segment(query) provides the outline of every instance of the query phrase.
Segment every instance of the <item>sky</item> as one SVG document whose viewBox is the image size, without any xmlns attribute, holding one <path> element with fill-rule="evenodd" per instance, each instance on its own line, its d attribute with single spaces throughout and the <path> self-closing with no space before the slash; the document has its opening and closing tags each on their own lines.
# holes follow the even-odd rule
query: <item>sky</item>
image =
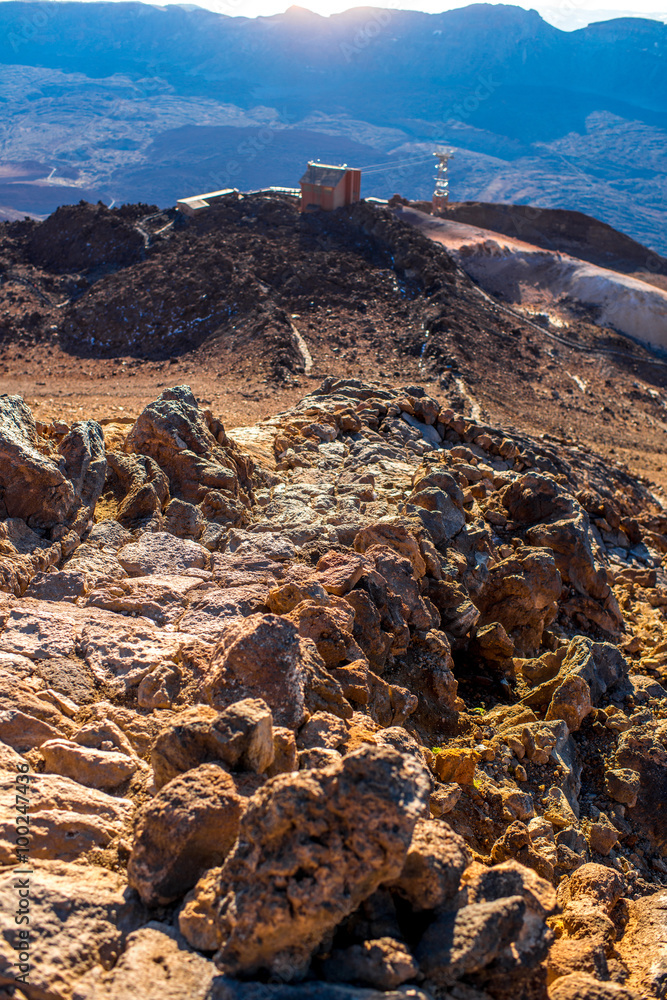
<svg viewBox="0 0 667 1000">
<path fill-rule="evenodd" d="M 527 2 L 515 4 L 526 9 L 536 9 L 546 21 L 563 30 L 574 30 L 595 21 L 600 21 L 618 17 L 645 17 L 667 22 L 667 0 L 638 0 L 638 9 L 629 9 L 628 0 L 603 0 L 604 7 L 600 6 L 600 0 L 550 0 L 546 3 Z M 469 0 L 383 0 L 350 2 L 345 0 L 295 0 L 298 4 L 324 16 L 343 11 L 355 6 L 371 6 L 395 9 L 412 9 L 435 13 L 468 5 Z M 197 5 L 226 14 L 250 17 L 282 13 L 289 4 L 284 0 L 206 0 Z"/>
</svg>

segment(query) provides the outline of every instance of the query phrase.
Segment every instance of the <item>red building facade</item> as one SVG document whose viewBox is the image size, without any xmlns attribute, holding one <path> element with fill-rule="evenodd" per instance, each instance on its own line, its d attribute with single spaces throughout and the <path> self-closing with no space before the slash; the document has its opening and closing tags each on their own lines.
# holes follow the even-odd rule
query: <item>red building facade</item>
<svg viewBox="0 0 667 1000">
<path fill-rule="evenodd" d="M 347 165 L 338 166 L 309 161 L 307 169 L 300 181 L 301 191 L 301 211 L 318 209 L 330 210 L 360 201 L 361 170 L 347 167 Z"/>
</svg>

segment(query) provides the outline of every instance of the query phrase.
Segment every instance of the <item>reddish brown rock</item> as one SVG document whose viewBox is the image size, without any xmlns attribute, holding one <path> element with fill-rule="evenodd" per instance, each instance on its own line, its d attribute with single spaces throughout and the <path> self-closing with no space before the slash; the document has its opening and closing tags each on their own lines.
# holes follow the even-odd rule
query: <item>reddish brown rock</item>
<svg viewBox="0 0 667 1000">
<path fill-rule="evenodd" d="M 575 972 L 557 979 L 549 989 L 549 1000 L 640 1000 L 640 994 L 620 984 L 608 981 L 604 982 L 585 972 Z"/>
<path fill-rule="evenodd" d="M 56 859 L 71 862 L 95 848 L 105 847 L 120 836 L 133 811 L 133 805 L 131 801 L 88 788 L 75 781 L 54 774 L 41 774 L 37 780 L 33 779 L 29 797 L 30 855 L 32 859 Z M 16 864 L 16 815 L 12 813 L 0 821 L 0 864 L 9 866 Z M 21 805 L 21 800 L 16 801 L 16 763 L 12 762 L 11 773 L 0 777 L 0 792 L 8 802 L 10 795 L 17 805 Z M 25 761 L 17 756 L 17 761 L 25 767 Z"/>
<path fill-rule="evenodd" d="M 502 626 L 498 621 L 484 626 L 476 631 L 474 639 L 470 646 L 471 652 L 478 656 L 486 663 L 497 669 L 511 669 L 511 660 L 515 652 L 513 643 Z"/>
<path fill-rule="evenodd" d="M 463 976 L 481 971 L 495 959 L 521 932 L 525 910 L 525 902 L 519 895 L 486 903 L 472 904 L 450 913 L 445 913 L 428 927 L 416 951 L 416 955 L 423 973 L 438 989 L 452 984 Z"/>
<path fill-rule="evenodd" d="M 278 774 L 292 772 L 298 770 L 298 761 L 296 741 L 294 733 L 289 729 L 282 727 L 274 727 L 273 733 L 274 751 L 274 760 L 267 770 L 267 775 L 272 777 Z"/>
<path fill-rule="evenodd" d="M 382 617 L 376 605 L 365 590 L 357 589 L 347 594 L 345 599 L 354 611 L 354 620 L 352 628 L 352 635 L 363 651 L 369 662 L 372 669 L 377 673 L 382 673 L 392 642 L 392 637 L 382 627 Z"/>
<path fill-rule="evenodd" d="M 224 490 L 238 496 L 239 486 L 248 487 L 253 465 L 248 456 L 243 456 L 227 437 L 221 423 L 206 419 L 189 387 L 179 386 L 165 391 L 141 413 L 126 440 L 125 447 L 126 451 L 148 456 L 154 459 L 169 478 L 171 493 L 195 505 L 211 490 Z"/>
<path fill-rule="evenodd" d="M 63 739 L 51 739 L 41 744 L 40 749 L 47 771 L 71 778 L 83 785 L 101 789 L 114 789 L 129 779 L 136 771 L 140 763 L 138 759 L 113 750 L 100 750 L 82 746 L 75 742 Z"/>
<path fill-rule="evenodd" d="M 345 626 L 351 627 L 351 615 L 347 620 L 334 608 L 323 607 L 304 601 L 285 617 L 296 625 L 302 637 L 313 641 L 326 666 L 333 667 L 345 662 L 350 662 L 363 657 L 363 653 Z"/>
<path fill-rule="evenodd" d="M 431 819 L 420 819 L 417 823 L 400 877 L 387 887 L 408 901 L 414 911 L 433 910 L 444 907 L 455 898 L 458 889 L 462 873 L 473 857 L 464 840 L 443 821 Z"/>
<path fill-rule="evenodd" d="M 137 689 L 137 703 L 141 709 L 169 709 L 179 693 L 181 676 L 179 668 L 170 664 L 162 664 L 154 669 L 142 679 Z"/>
<path fill-rule="evenodd" d="M 354 540 L 354 547 L 357 552 L 364 553 L 373 546 L 378 545 L 391 548 L 401 556 L 407 558 L 410 562 L 416 578 L 421 579 L 426 571 L 425 563 L 415 536 L 399 521 L 389 520 L 379 522 L 362 529 L 356 536 Z"/>
<path fill-rule="evenodd" d="M 548 476 L 531 472 L 520 477 L 503 491 L 502 502 L 514 520 L 525 526 L 525 540 L 532 545 L 546 547 L 552 551 L 563 581 L 576 592 L 589 600 L 576 603 L 585 615 L 588 610 L 592 621 L 602 624 L 602 614 L 608 629 L 617 630 L 622 624 L 620 612 L 608 585 L 604 568 L 596 564 L 591 546 L 590 525 L 587 513 L 564 487 Z"/>
<path fill-rule="evenodd" d="M 31 411 L 20 396 L 5 395 L 0 398 L 0 508 L 4 516 L 19 518 L 35 529 L 51 529 L 65 525 L 73 520 L 80 508 L 93 509 L 102 491 L 106 467 L 102 429 L 94 420 L 76 423 L 62 441 L 59 450 L 51 449 L 51 457 L 45 442 L 40 441 Z"/>
<path fill-rule="evenodd" d="M 609 867 L 594 863 L 587 863 L 576 870 L 568 879 L 563 896 L 563 902 L 581 898 L 590 898 L 594 904 L 603 908 L 608 914 L 623 894 L 625 889 L 625 882 L 621 874 Z"/>
<path fill-rule="evenodd" d="M 482 613 L 481 624 L 500 622 L 514 643 L 518 652 L 528 656 L 540 647 L 544 629 L 555 618 L 557 611 L 557 602 L 561 594 L 562 582 L 552 554 L 544 549 L 519 546 L 512 555 L 490 567 L 488 578 L 476 602 Z"/>
<path fill-rule="evenodd" d="M 611 798 L 618 802 L 632 807 L 636 805 L 641 783 L 641 778 L 637 772 L 627 768 L 609 769 L 605 774 L 605 783 L 606 789 Z"/>
<path fill-rule="evenodd" d="M 180 575 L 191 569 L 205 569 L 209 562 L 209 553 L 205 548 L 190 540 L 176 537 L 165 532 L 146 532 L 136 541 L 124 546 L 118 553 L 118 559 L 130 576 L 163 575 Z"/>
<path fill-rule="evenodd" d="M 144 527 L 159 516 L 169 497 L 169 485 L 167 477 L 154 460 L 147 456 L 126 455 L 118 451 L 110 451 L 108 455 L 109 474 L 107 478 L 108 487 L 114 494 L 122 497 L 118 507 L 117 522 L 125 528 L 132 529 Z"/>
<path fill-rule="evenodd" d="M 77 996 L 84 995 L 91 1000 L 133 1000 L 137 997 L 147 1000 L 203 1000 L 211 995 L 209 991 L 215 972 L 213 964 L 209 959 L 190 950 L 175 929 L 166 923 L 153 921 L 128 937 L 126 948 L 111 970 L 95 969 L 77 985 Z"/>
<path fill-rule="evenodd" d="M 30 885 L 30 951 L 40 955 L 40 961 L 29 960 L 29 990 L 34 996 L 58 1000 L 70 1000 L 83 976 L 96 966 L 99 971 L 123 951 L 128 935 L 146 922 L 147 915 L 137 896 L 128 889 L 125 877 L 90 863 L 82 864 L 59 861 L 36 861 L 31 864 Z M 13 868 L 0 874 L 0 988 L 16 987 L 17 960 L 15 911 L 17 906 L 16 874 Z"/>
<path fill-rule="evenodd" d="M 422 599 L 413 566 L 408 558 L 403 558 L 386 546 L 373 546 L 367 552 L 367 557 L 386 582 L 389 592 L 400 601 L 403 616 L 408 623 L 419 629 L 429 629 L 436 624 L 428 608 Z"/>
<path fill-rule="evenodd" d="M 440 626 L 447 634 L 453 643 L 462 642 L 480 620 L 480 611 L 472 602 L 468 594 L 461 585 L 452 581 L 446 581 L 434 579 L 429 581 L 425 593 L 440 613 Z M 491 625 L 500 625 L 495 622 Z"/>
<path fill-rule="evenodd" d="M 233 587 L 227 590 L 207 589 L 200 594 L 196 593 L 192 595 L 187 611 L 180 619 L 178 627 L 180 632 L 196 635 L 202 640 L 214 645 L 219 642 L 235 619 L 240 619 L 266 610 L 267 588 L 260 586 Z"/>
<path fill-rule="evenodd" d="M 216 903 L 221 871 L 221 867 L 213 867 L 206 871 L 200 878 L 194 887 L 186 896 L 178 915 L 178 926 L 181 933 L 192 947 L 202 951 L 214 952 L 220 946 L 216 924 Z"/>
<path fill-rule="evenodd" d="M 658 891 L 629 903 L 628 924 L 622 940 L 615 945 L 630 974 L 625 986 L 632 989 L 642 997 L 660 997 L 665 988 L 665 976 L 667 953 L 667 893 L 663 888 Z"/>
<path fill-rule="evenodd" d="M 267 597 L 266 602 L 270 610 L 276 614 L 287 614 L 303 601 L 309 601 L 313 603 L 328 606 L 331 602 L 326 591 L 318 581 L 312 580 L 301 580 L 297 583 L 293 580 L 271 590 Z"/>
<path fill-rule="evenodd" d="M 604 856 L 608 856 L 618 841 L 618 831 L 607 815 L 601 812 L 596 820 L 588 824 L 585 831 L 587 840 L 592 851 Z"/>
<path fill-rule="evenodd" d="M 636 804 L 628 811 L 632 821 L 650 840 L 655 849 L 663 853 L 667 847 L 667 747 L 665 741 L 654 728 L 648 725 L 632 727 L 620 735 L 615 754 L 616 767 L 635 771 L 639 778 L 639 785 Z"/>
<path fill-rule="evenodd" d="M 160 733 L 153 748 L 151 758 L 154 772 L 156 787 L 160 788 L 180 774 L 205 763 L 217 761 L 229 768 L 253 772 L 259 774 L 266 772 L 274 760 L 274 734 L 271 711 L 262 699 L 243 699 L 219 713 L 207 706 L 196 706 L 183 712 Z"/>
<path fill-rule="evenodd" d="M 545 717 L 547 721 L 557 719 L 565 721 L 570 732 L 578 731 L 584 719 L 593 709 L 589 684 L 581 677 L 570 673 L 563 681 L 554 692 Z"/>
<path fill-rule="evenodd" d="M 361 659 L 334 667 L 329 667 L 329 672 L 340 685 L 344 696 L 349 701 L 358 705 L 365 705 L 369 703 L 370 697 L 370 687 L 372 683 L 369 679 L 369 665 L 366 659 Z"/>
<path fill-rule="evenodd" d="M 344 721 L 337 717 L 325 712 L 317 712 L 312 715 L 308 721 L 299 731 L 297 745 L 299 749 L 320 747 L 331 749 L 338 749 L 344 744 L 348 736 L 348 728 Z"/>
<path fill-rule="evenodd" d="M 322 556 L 317 564 L 317 579 L 327 593 L 342 596 L 352 590 L 363 574 L 366 563 L 364 559 L 352 553 L 343 553 L 335 551 L 331 551 Z"/>
<path fill-rule="evenodd" d="M 529 833 L 525 823 L 517 820 L 512 822 L 494 844 L 491 851 L 491 857 L 495 862 L 516 861 L 522 865 L 533 869 L 542 877 L 547 880 L 551 880 L 555 874 L 553 864 L 533 847 Z"/>
<path fill-rule="evenodd" d="M 0 711 L 0 740 L 16 750 L 23 752 L 42 745 L 47 741 L 57 739 L 61 734 L 58 729 L 39 719 L 15 709 L 11 709 L 4 711 Z"/>
<path fill-rule="evenodd" d="M 304 720 L 308 702 L 312 709 L 332 710 L 344 717 L 352 716 L 351 706 L 344 701 L 340 687 L 326 672 L 313 643 L 301 637 L 294 623 L 273 615 L 254 615 L 231 627 L 217 648 L 204 683 L 204 691 L 212 704 L 222 707 L 245 697 L 262 697 L 270 707 L 274 718 L 280 725 L 296 728 Z"/>
<path fill-rule="evenodd" d="M 368 677 L 369 694 L 368 707 L 371 718 L 381 726 L 401 726 L 417 709 L 418 697 L 406 688 L 399 685 L 389 684 L 382 678 L 370 673 Z"/>
<path fill-rule="evenodd" d="M 337 982 L 354 982 L 380 990 L 392 990 L 404 983 L 415 979 L 418 975 L 418 967 L 406 944 L 393 938 L 385 937 L 374 940 L 368 940 L 344 949 L 336 949 L 323 964 L 323 971 L 328 981 Z"/>
<path fill-rule="evenodd" d="M 400 875 L 417 818 L 428 805 L 428 780 L 422 766 L 388 747 L 365 747 L 326 769 L 276 777 L 266 784 L 251 801 L 244 816 L 236 848 L 221 873 L 218 927 L 222 944 L 215 961 L 226 973 L 247 975 L 266 969 L 286 980 L 302 976 L 311 955 L 324 936 L 382 883 Z"/>
<path fill-rule="evenodd" d="M 433 769 L 438 778 L 445 783 L 454 781 L 459 784 L 472 784 L 477 764 L 481 758 L 478 752 L 468 748 L 452 747 L 439 749 L 434 754 L 434 760 Z"/>
<path fill-rule="evenodd" d="M 193 886 L 204 871 L 222 862 L 236 841 L 243 806 L 232 777 L 220 767 L 213 764 L 204 764 L 172 780 L 140 811 L 135 821 L 133 846 L 128 868 L 128 880 L 148 905 L 164 905 L 181 896 Z"/>
</svg>

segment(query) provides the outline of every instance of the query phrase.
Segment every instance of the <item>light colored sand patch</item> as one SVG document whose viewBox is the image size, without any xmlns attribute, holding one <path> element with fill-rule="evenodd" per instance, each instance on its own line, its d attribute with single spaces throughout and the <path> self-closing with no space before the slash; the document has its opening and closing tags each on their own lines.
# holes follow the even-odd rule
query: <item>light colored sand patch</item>
<svg viewBox="0 0 667 1000">
<path fill-rule="evenodd" d="M 445 219 L 434 218 L 412 209 L 403 209 L 399 216 L 421 230 L 431 239 L 446 247 L 467 274 L 488 292 L 514 303 L 531 306 L 575 302 L 592 309 L 594 321 L 600 326 L 610 328 L 652 346 L 667 349 L 667 292 L 631 276 L 597 266 L 567 255 L 542 249 L 497 233 Z"/>
</svg>

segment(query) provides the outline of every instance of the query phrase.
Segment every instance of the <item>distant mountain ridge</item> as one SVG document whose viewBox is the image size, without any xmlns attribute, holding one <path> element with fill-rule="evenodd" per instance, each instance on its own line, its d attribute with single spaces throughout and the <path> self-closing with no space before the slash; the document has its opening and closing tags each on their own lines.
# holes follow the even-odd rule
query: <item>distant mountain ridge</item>
<svg viewBox="0 0 667 1000">
<path fill-rule="evenodd" d="M 278 88 L 288 103 L 321 110 L 321 98 L 334 82 L 346 89 L 359 79 L 392 78 L 396 85 L 410 83 L 413 89 L 404 91 L 404 101 L 426 88 L 445 87 L 451 95 L 477 82 L 477 75 L 511 77 L 515 85 L 564 86 L 570 91 L 594 94 L 651 111 L 667 113 L 667 74 L 663 71 L 667 49 L 667 25 L 653 20 L 622 18 L 566 33 L 546 23 L 536 12 L 506 5 L 477 4 L 440 14 L 361 7 L 326 18 L 294 5 L 282 15 L 250 19 L 177 6 L 155 7 L 141 3 L 15 2 L 0 3 L 0 63 L 41 66 L 98 78 L 124 72 L 137 78 L 159 75 L 182 93 L 229 99 L 231 91 L 242 85 L 239 106 L 250 107 L 256 91 L 271 86 Z M 359 95 L 356 100 L 365 108 L 368 94 Z M 35 29 L 24 32 L 26 22 Z"/>
<path fill-rule="evenodd" d="M 363 7 L 325 18 L 294 6 L 281 15 L 251 19 L 174 6 L 160 8 L 137 3 L 0 2 L 0 44 L 3 162 L 43 162 L 44 174 L 28 181 L 6 165 L 0 177 L 0 205 L 42 213 L 77 197 L 154 201 L 166 206 L 185 194 L 228 184 L 243 188 L 296 182 L 306 158 L 354 158 L 357 165 L 375 167 L 364 179 L 363 192 L 428 197 L 432 184 L 429 154 L 439 141 L 453 146 L 452 187 L 455 199 L 527 203 L 586 211 L 661 252 L 667 250 L 665 207 L 667 203 L 667 24 L 623 17 L 570 32 L 559 31 L 534 12 L 510 6 L 481 4 L 437 14 Z"/>
</svg>

